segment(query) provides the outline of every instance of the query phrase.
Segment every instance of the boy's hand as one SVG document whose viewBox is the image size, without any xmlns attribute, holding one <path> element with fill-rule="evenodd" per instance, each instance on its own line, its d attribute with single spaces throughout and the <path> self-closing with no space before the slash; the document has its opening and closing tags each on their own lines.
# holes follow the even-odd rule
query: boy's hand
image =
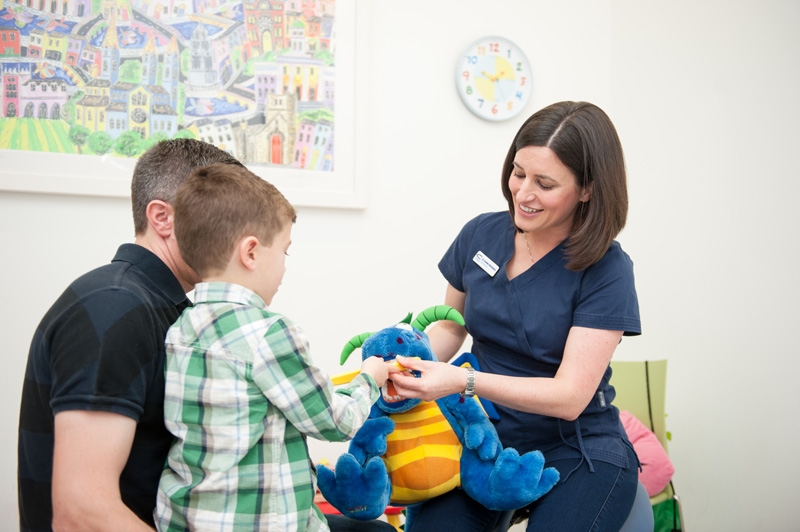
<svg viewBox="0 0 800 532">
<path fill-rule="evenodd" d="M 385 362 L 381 356 L 372 356 L 363 361 L 361 368 L 361 372 L 370 375 L 375 381 L 378 387 L 383 387 L 390 373 L 396 373 L 402 371 L 392 362 Z"/>
</svg>

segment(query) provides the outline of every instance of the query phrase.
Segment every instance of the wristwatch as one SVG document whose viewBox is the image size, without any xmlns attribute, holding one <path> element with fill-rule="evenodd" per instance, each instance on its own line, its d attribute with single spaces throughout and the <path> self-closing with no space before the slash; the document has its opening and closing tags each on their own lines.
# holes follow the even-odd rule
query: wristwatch
<svg viewBox="0 0 800 532">
<path fill-rule="evenodd" d="M 475 371 L 473 367 L 467 365 L 467 382 L 465 390 L 460 394 L 462 398 L 473 398 L 475 391 Z"/>
</svg>

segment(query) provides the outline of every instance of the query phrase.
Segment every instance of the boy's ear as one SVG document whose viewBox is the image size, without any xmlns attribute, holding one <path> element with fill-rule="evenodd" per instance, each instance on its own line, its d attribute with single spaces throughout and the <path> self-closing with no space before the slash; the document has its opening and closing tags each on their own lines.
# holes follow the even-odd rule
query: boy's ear
<svg viewBox="0 0 800 532">
<path fill-rule="evenodd" d="M 256 265 L 256 261 L 259 242 L 255 236 L 248 236 L 241 240 L 238 246 L 239 259 L 244 267 L 250 270 L 254 270 Z"/>
</svg>

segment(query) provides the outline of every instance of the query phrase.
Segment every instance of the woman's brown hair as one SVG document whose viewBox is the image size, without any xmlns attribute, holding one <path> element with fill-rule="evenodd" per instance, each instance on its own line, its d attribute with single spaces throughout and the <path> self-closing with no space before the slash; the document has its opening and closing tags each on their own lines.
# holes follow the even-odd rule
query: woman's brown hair
<svg viewBox="0 0 800 532">
<path fill-rule="evenodd" d="M 525 121 L 515 136 L 505 160 L 501 182 L 503 194 L 507 201 L 512 220 L 514 216 L 514 199 L 509 187 L 509 180 L 514 168 L 513 164 L 517 151 L 528 146 L 549 147 L 565 166 L 571 170 L 575 177 L 579 188 L 584 189 L 592 183 L 592 195 L 588 202 L 580 203 L 576 212 L 571 233 L 566 242 L 567 269 L 578 271 L 593 265 L 603 257 L 613 240 L 625 225 L 628 206 L 626 175 L 622 148 L 616 129 L 607 115 L 598 106 L 585 102 L 558 102 L 537 112 Z"/>
</svg>

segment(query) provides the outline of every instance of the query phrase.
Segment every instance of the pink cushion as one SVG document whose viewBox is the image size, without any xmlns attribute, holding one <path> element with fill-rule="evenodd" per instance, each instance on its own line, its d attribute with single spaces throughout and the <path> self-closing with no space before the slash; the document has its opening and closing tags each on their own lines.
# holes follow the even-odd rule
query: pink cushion
<svg viewBox="0 0 800 532">
<path fill-rule="evenodd" d="M 637 418 L 627 411 L 621 410 L 620 417 L 626 432 L 640 460 L 642 467 L 638 480 L 643 484 L 649 496 L 651 497 L 661 492 L 668 484 L 674 472 L 674 468 L 665 450 L 653 432 L 640 422 Z"/>
</svg>

